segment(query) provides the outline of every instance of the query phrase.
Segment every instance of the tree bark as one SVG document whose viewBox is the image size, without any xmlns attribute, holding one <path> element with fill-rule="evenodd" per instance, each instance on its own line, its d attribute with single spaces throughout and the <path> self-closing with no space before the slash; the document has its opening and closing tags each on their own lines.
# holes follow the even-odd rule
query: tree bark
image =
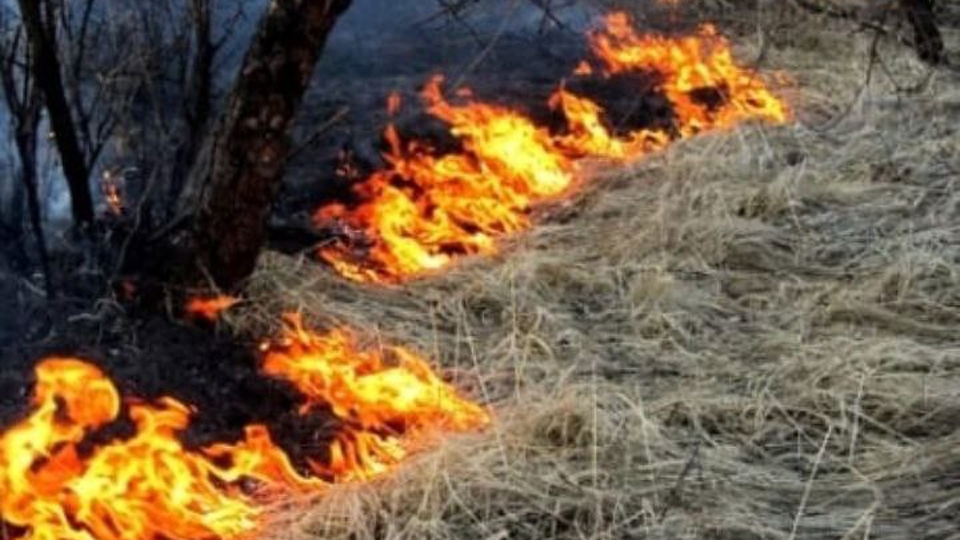
<svg viewBox="0 0 960 540">
<path fill-rule="evenodd" d="M 199 267 L 221 288 L 232 289 L 251 274 L 266 237 L 266 219 L 281 180 L 290 148 L 289 131 L 328 35 L 337 19 L 349 6 L 351 0 L 273 0 L 246 55 L 238 79 L 230 96 L 226 114 L 194 168 L 188 189 L 184 192 L 186 212 L 194 216 L 192 241 Z"/>
<path fill-rule="evenodd" d="M 935 65 L 941 61 L 944 46 L 942 36 L 936 23 L 936 19 L 933 9 L 933 0 L 899 0 L 899 4 L 914 32 L 914 47 L 919 57 L 926 62 Z"/>
<path fill-rule="evenodd" d="M 92 197 L 89 185 L 89 168 L 80 146 L 71 112 L 66 96 L 56 44 L 55 22 L 49 21 L 45 24 L 41 8 L 42 0 L 18 0 L 23 21 L 31 51 L 31 66 L 33 76 L 41 90 L 55 140 L 70 193 L 73 218 L 76 225 L 80 226 L 92 223 L 94 216 Z"/>
</svg>

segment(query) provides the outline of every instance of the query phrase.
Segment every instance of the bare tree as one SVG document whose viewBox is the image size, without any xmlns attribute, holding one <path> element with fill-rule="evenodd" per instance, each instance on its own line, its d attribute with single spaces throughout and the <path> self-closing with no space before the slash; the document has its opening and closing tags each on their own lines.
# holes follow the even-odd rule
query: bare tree
<svg viewBox="0 0 960 540">
<path fill-rule="evenodd" d="M 266 235 L 266 218 L 280 183 L 290 148 L 289 131 L 328 35 L 339 16 L 348 8 L 351 0 L 273 0 L 263 18 L 245 57 L 237 80 L 228 100 L 226 113 L 206 145 L 191 174 L 190 189 L 186 190 L 182 202 L 185 213 L 192 217 L 191 243 L 199 266 L 222 288 L 233 288 L 252 273 Z"/>
<path fill-rule="evenodd" d="M 42 214 L 39 200 L 36 157 L 38 131 L 41 118 L 42 101 L 39 90 L 27 66 L 30 58 L 24 43 L 22 27 L 18 26 L 0 39 L 0 76 L 6 104 L 11 117 L 15 143 L 20 163 L 19 176 L 25 190 L 31 226 L 34 232 L 39 258 L 46 282 L 47 295 L 54 295 L 54 286 L 42 223 Z"/>
<path fill-rule="evenodd" d="M 18 0 L 26 36 L 30 50 L 29 58 L 33 77 L 42 92 L 50 123 L 61 160 L 63 171 L 69 187 L 74 222 L 79 226 L 91 224 L 95 217 L 89 185 L 89 166 L 80 145 L 61 70 L 61 63 L 58 53 L 55 9 L 49 0 Z"/>
</svg>

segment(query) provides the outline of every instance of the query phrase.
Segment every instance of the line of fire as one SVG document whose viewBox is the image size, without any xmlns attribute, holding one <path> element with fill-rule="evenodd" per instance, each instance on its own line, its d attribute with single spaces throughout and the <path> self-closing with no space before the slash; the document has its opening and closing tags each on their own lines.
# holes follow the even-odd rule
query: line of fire
<svg viewBox="0 0 960 540">
<path fill-rule="evenodd" d="M 284 500 L 323 497 L 335 485 L 374 482 L 389 478 L 413 456 L 429 451 L 447 437 L 469 437 L 496 429 L 497 405 L 449 374 L 435 354 L 380 340 L 371 330 L 327 323 L 312 327 L 297 312 L 276 315 L 277 334 L 235 343 L 249 363 L 247 384 L 281 394 L 267 419 L 237 422 L 231 435 L 187 436 L 216 400 L 195 404 L 169 393 L 140 395 L 107 365 L 80 351 L 45 355 L 33 366 L 30 392 L 18 397 L 20 411 L 0 428 L 0 538 L 16 540 L 227 540 L 254 538 L 271 527 L 270 508 Z M 749 68 L 714 24 L 701 24 L 682 33 L 648 31 L 624 11 L 597 16 L 579 39 L 585 52 L 537 103 L 517 102 L 463 85 L 454 74 L 437 74 L 422 81 L 414 98 L 396 92 L 380 96 L 388 122 L 381 126 L 377 164 L 359 163 L 353 152 L 341 151 L 334 175 L 342 188 L 332 196 L 310 202 L 308 242 L 313 265 L 356 287 L 389 290 L 442 274 L 469 258 L 483 259 L 505 251 L 508 240 L 537 227 L 537 209 L 574 197 L 596 180 L 597 172 L 625 166 L 661 152 L 677 142 L 749 123 L 786 124 L 792 110 L 769 83 L 785 76 Z M 210 91 L 199 78 L 187 80 L 205 100 L 185 103 L 185 130 L 215 133 L 207 145 L 196 134 L 181 140 L 170 170 L 197 203 L 189 209 L 174 205 L 166 225 L 145 238 L 139 221 L 111 240 L 124 258 L 112 268 L 113 304 L 166 309 L 178 325 L 217 335 L 232 312 L 248 307 L 240 284 L 250 273 L 260 245 L 234 241 L 233 231 L 262 242 L 269 234 L 262 224 L 285 168 L 280 157 L 296 151 L 286 136 L 314 64 L 337 17 L 349 15 L 349 0 L 273 1 L 240 68 L 240 81 L 228 97 L 225 118 L 218 122 L 209 111 Z M 75 36 L 47 32 L 56 3 L 20 0 L 25 42 L 6 43 L 10 63 L 21 56 L 35 66 L 22 65 L 27 101 L 17 102 L 23 122 L 49 108 L 49 143 L 58 149 L 73 203 L 72 214 L 84 239 L 97 226 L 79 184 L 100 151 L 91 131 L 56 122 L 57 108 L 84 112 L 58 97 L 75 73 L 50 61 L 52 39 L 71 40 Z M 106 221 L 129 223 L 145 206 L 125 186 L 124 171 L 111 169 L 98 176 Z M 193 62 L 210 63 L 217 48 L 209 12 L 198 8 L 189 15 L 199 31 L 182 42 L 198 50 Z M 402 118 L 408 110 L 429 118 L 434 133 L 424 135 L 404 129 Z M 158 294 L 160 277 L 188 282 L 173 296 Z M 293 443 L 281 424 L 302 435 Z M 157 252 L 157 237 L 173 249 Z M 135 277 L 154 264 L 148 280 Z"/>
</svg>

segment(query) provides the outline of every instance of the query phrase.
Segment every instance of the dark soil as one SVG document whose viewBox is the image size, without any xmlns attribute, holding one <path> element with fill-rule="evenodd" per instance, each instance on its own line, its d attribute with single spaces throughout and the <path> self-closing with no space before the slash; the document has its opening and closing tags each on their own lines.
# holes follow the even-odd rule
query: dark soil
<svg viewBox="0 0 960 540">
<path fill-rule="evenodd" d="M 0 306 L 0 429 L 10 425 L 29 411 L 29 401 L 34 381 L 33 368 L 38 361 L 51 356 L 65 356 L 90 362 L 104 370 L 117 386 L 126 403 L 135 400 L 150 402 L 165 396 L 173 397 L 197 410 L 192 423 L 182 440 L 189 446 L 200 446 L 216 442 L 232 442 L 242 437 L 243 427 L 252 424 L 266 424 L 279 444 L 300 464 L 304 457 L 324 459 L 323 451 L 338 426 L 326 411 L 318 411 L 305 418 L 297 414 L 299 399 L 295 391 L 286 384 L 258 374 L 257 338 L 231 335 L 204 321 L 193 322 L 180 319 L 178 312 L 169 316 L 141 310 L 109 298 L 91 302 L 64 294 L 59 299 L 49 302 L 39 296 L 22 280 L 6 274 L 0 282 L 0 295 L 7 300 Z M 121 422 L 107 430 L 107 437 L 122 436 L 129 428 Z"/>
</svg>

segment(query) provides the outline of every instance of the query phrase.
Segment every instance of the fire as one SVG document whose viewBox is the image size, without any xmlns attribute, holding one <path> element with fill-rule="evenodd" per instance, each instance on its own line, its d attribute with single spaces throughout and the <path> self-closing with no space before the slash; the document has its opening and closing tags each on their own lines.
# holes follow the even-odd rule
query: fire
<svg viewBox="0 0 960 540">
<path fill-rule="evenodd" d="M 669 144 L 671 139 L 666 132 L 654 130 L 638 130 L 624 137 L 617 137 L 608 130 L 602 119 L 603 109 L 593 101 L 578 96 L 560 88 L 551 98 L 549 103 L 551 108 L 562 111 L 566 119 L 568 133 L 555 137 L 557 147 L 568 154 L 580 157 L 602 157 L 616 159 L 623 159 L 640 156 L 662 148 Z"/>
<path fill-rule="evenodd" d="M 520 112 L 468 99 L 464 104 L 456 105 L 445 100 L 441 91 L 442 77 L 435 77 L 421 93 L 430 113 L 450 124 L 451 133 L 461 141 L 464 152 L 438 156 L 418 140 L 404 145 L 394 127 L 389 125 L 384 135 L 392 147 L 386 156 L 390 169 L 375 173 L 358 186 L 357 190 L 365 202 L 354 209 L 335 204 L 320 209 L 315 217 L 319 223 L 339 220 L 377 240 L 371 251 L 359 259 L 352 254 L 349 246 L 341 244 L 321 248 L 320 255 L 345 275 L 364 281 L 394 281 L 404 276 L 444 267 L 451 262 L 455 254 L 495 252 L 497 237 L 525 229 L 529 223 L 527 212 L 533 203 L 560 195 L 575 182 L 573 161 L 557 151 L 548 130 L 538 127 Z"/>
<path fill-rule="evenodd" d="M 331 481 L 363 480 L 388 472 L 433 429 L 462 430 L 480 428 L 490 420 L 485 410 L 461 397 L 433 373 L 424 361 L 400 348 L 390 349 L 398 361 L 391 365 L 375 352 L 358 350 L 346 331 L 335 331 L 325 336 L 310 333 L 297 323 L 280 346 L 265 351 L 264 371 L 294 382 L 305 394 L 304 414 L 324 403 L 341 422 L 342 428 L 325 453 L 309 460 L 313 475 L 300 473 L 283 450 L 274 444 L 265 425 L 248 425 L 240 442 L 215 444 L 201 449 L 187 449 L 177 437 L 190 425 L 191 408 L 169 397 L 150 403 L 129 400 L 125 407 L 114 384 L 101 370 L 77 358 L 50 358 L 38 364 L 31 413 L 0 435 L 0 524 L 6 536 L 22 540 L 180 540 L 249 538 L 265 524 L 264 503 L 280 495 L 322 493 Z M 132 424 L 132 435 L 103 442 L 107 429 L 119 422 Z"/>
<path fill-rule="evenodd" d="M 607 125 L 603 106 L 560 86 L 548 104 L 566 117 L 566 130 L 553 134 L 517 110 L 479 101 L 468 88 L 456 89 L 457 104 L 444 99 L 439 75 L 430 81 L 421 96 L 428 113 L 448 124 L 450 134 L 460 142 L 461 150 L 441 155 L 425 141 L 403 141 L 395 126 L 389 124 L 384 135 L 390 147 L 385 156 L 388 166 L 355 184 L 354 191 L 361 202 L 353 207 L 335 202 L 320 208 L 315 215 L 316 224 L 359 233 L 319 249 L 319 256 L 347 278 L 367 282 L 398 282 L 446 267 L 458 256 L 495 253 L 500 238 L 530 227 L 529 211 L 536 205 L 567 194 L 584 181 L 577 161 L 582 158 L 635 159 L 665 147 L 677 137 L 688 137 L 707 130 L 728 128 L 750 119 L 784 123 L 790 116 L 785 104 L 771 93 L 755 72 L 736 65 L 729 44 L 709 25 L 694 35 L 681 37 L 639 36 L 626 13 L 612 13 L 588 37 L 595 62 L 580 61 L 572 76 L 610 78 L 625 73 L 651 73 L 659 83 L 658 89 L 670 102 L 674 116 L 673 129 L 641 129 L 628 133 L 613 133 Z M 392 96 L 388 104 L 391 114 L 400 103 Z"/>
<path fill-rule="evenodd" d="M 666 93 L 677 119 L 677 129 L 683 137 L 694 135 L 705 130 L 727 128 L 750 119 L 784 122 L 789 116 L 786 105 L 771 93 L 755 73 L 736 64 L 728 42 L 720 36 L 712 25 L 704 25 L 696 35 L 677 38 L 658 36 L 637 36 L 629 17 L 624 13 L 612 13 L 605 18 L 605 24 L 588 35 L 593 53 L 599 58 L 607 74 L 631 72 L 655 72 L 663 79 L 659 87 Z M 714 95 L 714 100 L 700 98 L 701 94 Z"/>
<path fill-rule="evenodd" d="M 432 371 L 427 362 L 412 352 L 400 347 L 388 347 L 381 351 L 361 348 L 353 334 L 340 329 L 321 335 L 305 329 L 297 315 L 288 315 L 286 328 L 281 339 L 264 347 L 263 369 L 266 374 L 290 381 L 307 400 L 301 410 L 304 414 L 319 406 L 330 407 L 333 414 L 355 429 L 335 442 L 330 465 L 313 466 L 319 474 L 333 473 L 338 480 L 363 479 L 378 474 L 400 461 L 409 449 L 409 442 L 428 430 L 469 431 L 489 424 L 490 416 L 481 407 L 463 398 Z"/>
<path fill-rule="evenodd" d="M 192 316 L 210 321 L 216 321 L 224 311 L 229 309 L 239 303 L 239 299 L 231 296 L 221 295 L 211 297 L 196 297 L 189 299 L 184 309 L 187 314 Z"/>
<path fill-rule="evenodd" d="M 186 451 L 174 435 L 188 425 L 189 408 L 169 398 L 155 405 L 130 405 L 129 416 L 136 428 L 136 435 L 127 440 L 110 442 L 85 456 L 80 444 L 89 434 L 119 418 L 121 400 L 113 383 L 98 369 L 77 359 L 56 358 L 44 361 L 36 368 L 37 383 L 33 400 L 34 410 L 27 418 L 4 433 L 0 439 L 0 513 L 4 522 L 26 530 L 23 540 L 127 540 L 165 537 L 178 539 L 236 537 L 255 528 L 258 513 L 250 498 L 220 488 L 217 484 L 241 472 L 218 466 L 201 454 Z"/>
</svg>

